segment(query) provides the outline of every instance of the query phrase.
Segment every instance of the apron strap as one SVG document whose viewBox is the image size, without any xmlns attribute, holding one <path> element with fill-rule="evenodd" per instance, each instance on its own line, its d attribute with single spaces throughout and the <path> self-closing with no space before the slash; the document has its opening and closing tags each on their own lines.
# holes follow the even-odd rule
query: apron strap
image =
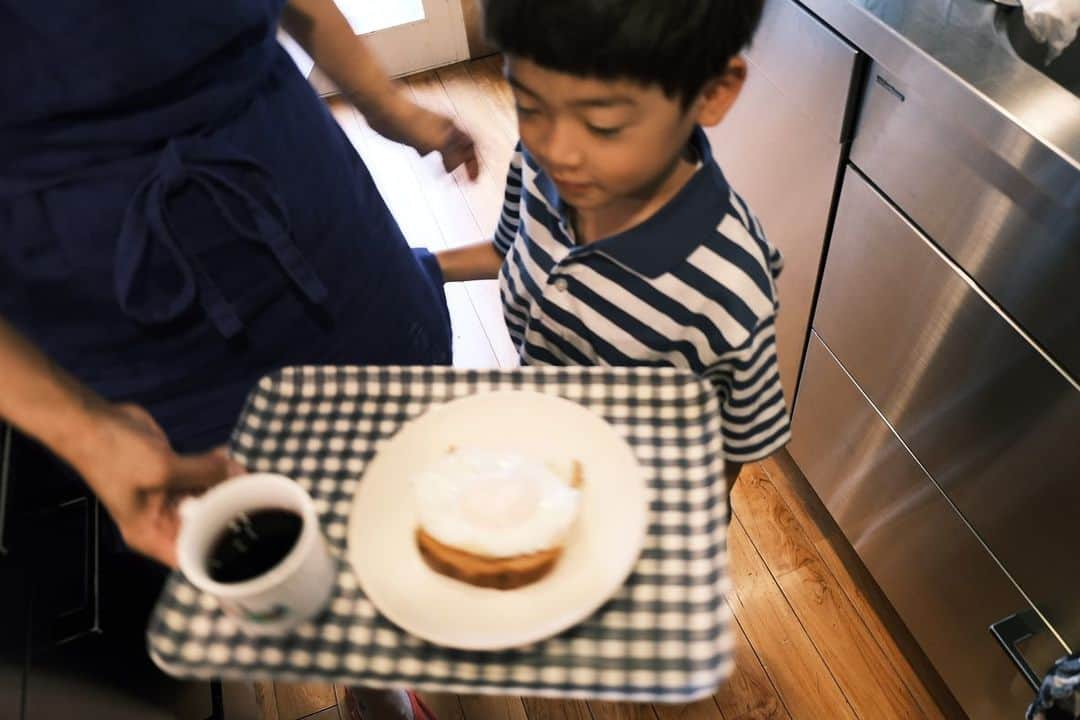
<svg viewBox="0 0 1080 720">
<path fill-rule="evenodd" d="M 263 166 L 225 145 L 202 137 L 169 140 L 149 177 L 140 185 L 127 209 L 117 245 L 114 266 L 114 292 L 123 312 L 142 324 L 155 325 L 175 320 L 197 301 L 221 335 L 229 339 L 241 333 L 245 325 L 232 303 L 222 292 L 212 276 L 171 222 L 169 197 L 185 186 L 193 186 L 210 199 L 226 227 L 236 236 L 270 251 L 283 272 L 310 303 L 320 304 L 326 300 L 328 291 L 291 237 L 287 213 Z M 171 281 L 149 272 L 148 263 L 152 248 L 164 249 L 176 276 Z M 240 182 L 241 177 L 254 185 L 263 197 L 257 200 Z M 241 219 L 229 206 L 242 205 L 247 217 Z"/>
</svg>

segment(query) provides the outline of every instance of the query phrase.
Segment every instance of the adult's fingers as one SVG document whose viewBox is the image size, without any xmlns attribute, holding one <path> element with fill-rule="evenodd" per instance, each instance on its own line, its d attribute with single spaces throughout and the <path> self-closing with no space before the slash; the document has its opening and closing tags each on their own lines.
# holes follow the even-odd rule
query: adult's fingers
<svg viewBox="0 0 1080 720">
<path fill-rule="evenodd" d="M 173 462 L 169 477 L 166 481 L 165 490 L 169 495 L 179 495 L 198 494 L 223 481 L 232 475 L 239 474 L 236 470 L 242 468 L 228 457 L 221 449 L 194 455 L 178 455 Z"/>
</svg>

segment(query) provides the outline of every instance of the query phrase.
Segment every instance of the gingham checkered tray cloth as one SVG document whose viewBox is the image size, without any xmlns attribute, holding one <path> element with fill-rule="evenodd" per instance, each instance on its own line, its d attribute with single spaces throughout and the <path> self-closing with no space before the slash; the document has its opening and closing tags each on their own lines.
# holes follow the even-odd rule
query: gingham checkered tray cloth
<svg viewBox="0 0 1080 720">
<path fill-rule="evenodd" d="M 729 675 L 733 663 L 731 617 L 723 596 L 727 590 L 726 507 L 722 469 L 719 411 L 714 389 L 693 376 L 670 368 L 529 368 L 510 371 L 463 370 L 447 368 L 300 367 L 286 369 L 263 379 L 252 394 L 232 438 L 233 454 L 252 471 L 274 471 L 294 478 L 314 497 L 328 541 L 341 566 L 328 610 L 283 638 L 254 638 L 239 630 L 211 598 L 174 573 L 166 585 L 148 629 L 148 647 L 157 665 L 176 677 L 242 679 L 271 678 L 481 694 L 568 697 L 641 702 L 688 702 L 710 694 Z M 431 406 L 480 392 L 511 389 L 536 391 L 565 397 L 605 417 L 630 444 L 647 474 L 650 491 L 650 526 L 643 552 L 627 584 L 591 618 L 552 639 L 511 651 L 485 652 L 451 650 L 414 638 L 383 618 L 362 592 L 345 559 L 346 531 L 353 491 L 381 443 Z"/>
</svg>

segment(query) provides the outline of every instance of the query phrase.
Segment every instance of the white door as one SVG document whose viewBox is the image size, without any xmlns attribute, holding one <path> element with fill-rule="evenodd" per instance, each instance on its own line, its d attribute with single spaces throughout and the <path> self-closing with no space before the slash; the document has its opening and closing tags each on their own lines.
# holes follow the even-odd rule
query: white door
<svg viewBox="0 0 1080 720">
<path fill-rule="evenodd" d="M 390 75 L 397 77 L 451 64 L 468 59 L 468 46 L 461 0 L 334 0 L 358 36 L 363 36 Z M 317 69 L 313 69 L 313 63 L 295 42 L 281 33 L 279 37 L 317 90 L 324 94 L 334 92 L 334 85 Z"/>
<path fill-rule="evenodd" d="M 455 63 L 468 58 L 468 46 L 461 0 L 335 0 L 357 34 L 364 36 L 391 75 L 400 76 Z"/>
</svg>

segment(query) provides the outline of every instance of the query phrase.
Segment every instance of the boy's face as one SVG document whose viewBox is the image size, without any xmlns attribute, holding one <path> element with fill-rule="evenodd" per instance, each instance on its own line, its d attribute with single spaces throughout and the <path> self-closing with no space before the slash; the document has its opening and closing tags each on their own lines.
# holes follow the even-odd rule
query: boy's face
<svg viewBox="0 0 1080 720">
<path fill-rule="evenodd" d="M 627 80 L 596 80 L 550 70 L 529 60 L 508 55 L 505 68 L 516 99 L 521 139 L 528 150 L 557 186 L 563 199 L 578 210 L 599 210 L 620 201 L 649 199 L 670 175 L 686 151 L 686 144 L 695 124 L 712 125 L 718 123 L 737 96 L 746 69 L 741 60 L 733 60 L 734 74 L 712 82 L 688 107 L 678 98 L 669 98 L 657 84 L 647 86 Z"/>
</svg>

